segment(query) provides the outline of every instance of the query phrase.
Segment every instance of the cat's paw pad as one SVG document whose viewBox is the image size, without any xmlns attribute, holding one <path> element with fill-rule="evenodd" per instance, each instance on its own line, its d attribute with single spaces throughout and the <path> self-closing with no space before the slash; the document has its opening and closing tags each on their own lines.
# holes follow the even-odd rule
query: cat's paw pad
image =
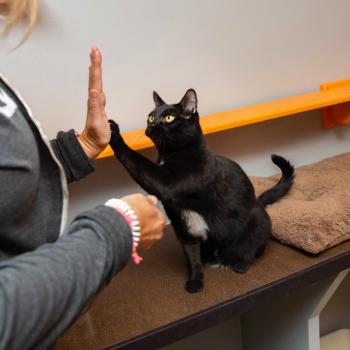
<svg viewBox="0 0 350 350">
<path fill-rule="evenodd" d="M 190 293 L 196 293 L 201 291 L 203 287 L 203 281 L 199 280 L 188 280 L 186 283 L 186 290 Z"/>
<path fill-rule="evenodd" d="M 231 269 L 236 272 L 239 273 L 246 273 L 248 270 L 250 266 L 250 264 L 246 262 L 240 261 L 238 262 L 236 262 L 231 265 Z"/>
<path fill-rule="evenodd" d="M 120 132 L 119 126 L 114 120 L 110 119 L 107 121 L 109 121 L 110 127 L 112 133 L 119 134 Z"/>
</svg>

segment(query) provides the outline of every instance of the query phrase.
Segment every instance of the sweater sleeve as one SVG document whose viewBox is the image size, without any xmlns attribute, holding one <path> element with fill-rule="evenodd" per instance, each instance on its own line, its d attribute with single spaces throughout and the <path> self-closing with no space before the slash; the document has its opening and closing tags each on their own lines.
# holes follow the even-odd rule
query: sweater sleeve
<svg viewBox="0 0 350 350">
<path fill-rule="evenodd" d="M 68 182 L 78 181 L 79 180 L 91 173 L 95 170 L 93 164 L 84 151 L 79 142 L 73 129 L 72 129 L 67 132 L 60 131 L 57 135 L 56 139 L 51 140 L 51 144 L 56 155 L 60 161 L 64 168 Z"/>
<path fill-rule="evenodd" d="M 104 206 L 99 206 L 78 216 L 72 223 L 64 236 L 54 243 L 46 244 L 29 253 L 0 262 L 0 349 L 45 349 L 55 341 L 79 315 L 84 308 L 102 287 L 106 285 L 111 279 L 126 263 L 130 255 L 132 243 L 130 228 L 124 219 L 114 209 Z"/>
</svg>

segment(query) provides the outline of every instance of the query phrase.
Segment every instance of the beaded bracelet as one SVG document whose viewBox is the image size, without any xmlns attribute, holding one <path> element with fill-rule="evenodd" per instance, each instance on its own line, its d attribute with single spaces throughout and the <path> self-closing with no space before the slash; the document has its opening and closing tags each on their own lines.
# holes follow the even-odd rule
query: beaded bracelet
<svg viewBox="0 0 350 350">
<path fill-rule="evenodd" d="M 133 244 L 132 249 L 132 258 L 135 264 L 139 264 L 142 262 L 143 258 L 137 254 L 137 249 L 140 239 L 140 224 L 136 214 L 134 210 L 124 201 L 120 199 L 113 198 L 107 201 L 105 205 L 110 207 L 114 209 L 123 216 L 128 223 L 131 229 L 132 233 Z"/>
</svg>

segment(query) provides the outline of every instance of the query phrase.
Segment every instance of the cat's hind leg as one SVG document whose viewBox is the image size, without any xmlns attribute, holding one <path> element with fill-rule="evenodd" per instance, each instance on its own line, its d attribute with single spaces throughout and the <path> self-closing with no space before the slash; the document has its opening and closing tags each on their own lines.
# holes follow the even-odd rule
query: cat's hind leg
<svg viewBox="0 0 350 350">
<path fill-rule="evenodd" d="M 262 255 L 268 240 L 271 234 L 271 221 L 264 208 L 257 206 L 251 210 L 246 226 L 238 239 L 221 252 L 222 256 L 222 264 L 231 268 L 236 272 L 241 273 L 247 272 L 250 266 L 256 257 Z"/>
</svg>

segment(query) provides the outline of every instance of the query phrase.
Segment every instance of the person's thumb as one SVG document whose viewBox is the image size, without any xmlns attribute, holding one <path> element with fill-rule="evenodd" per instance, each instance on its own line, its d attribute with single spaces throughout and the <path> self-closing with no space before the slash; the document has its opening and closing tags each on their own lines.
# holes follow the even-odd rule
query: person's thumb
<svg viewBox="0 0 350 350">
<path fill-rule="evenodd" d="M 156 197 L 152 195 L 148 195 L 147 198 L 148 201 L 152 204 L 156 206 L 158 201 L 157 197 Z"/>
</svg>

